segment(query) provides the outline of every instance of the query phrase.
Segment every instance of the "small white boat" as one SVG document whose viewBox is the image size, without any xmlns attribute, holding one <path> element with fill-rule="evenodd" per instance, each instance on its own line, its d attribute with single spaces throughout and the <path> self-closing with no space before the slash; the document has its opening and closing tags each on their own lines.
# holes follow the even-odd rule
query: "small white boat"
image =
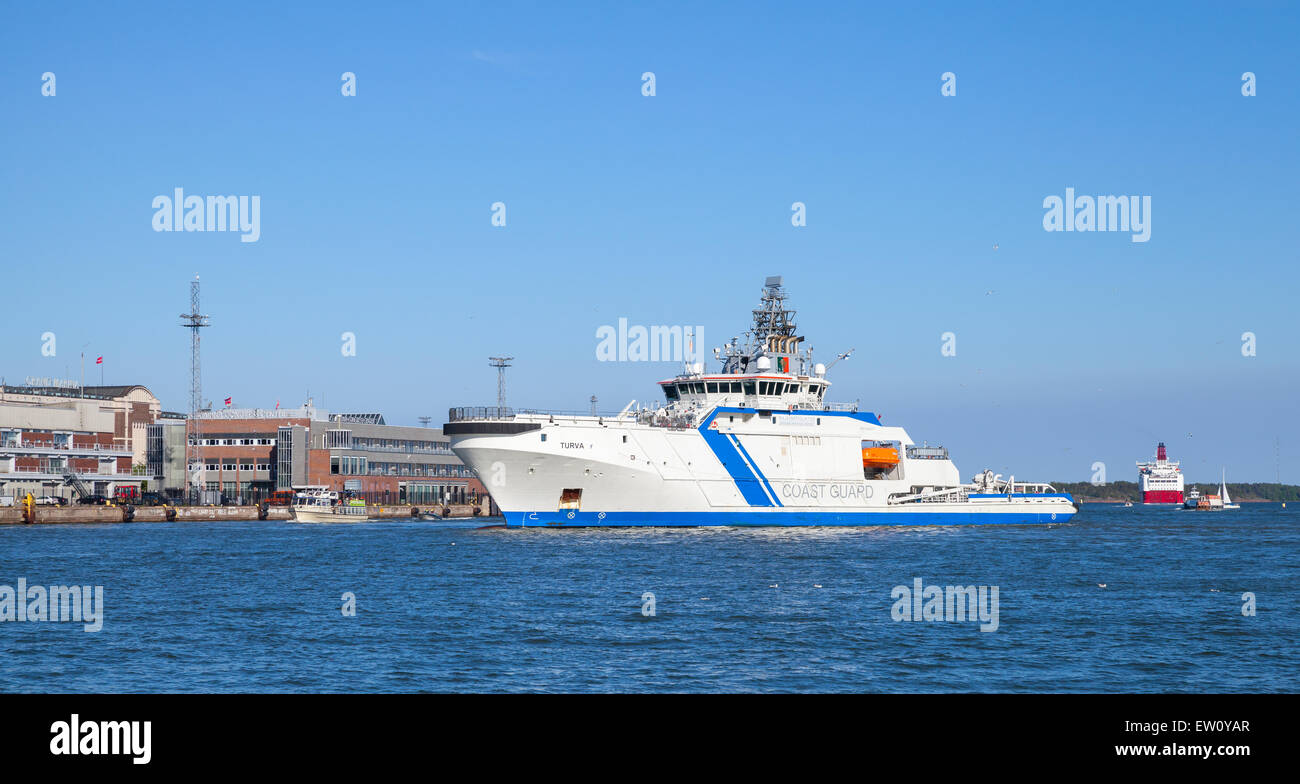
<svg viewBox="0 0 1300 784">
<path fill-rule="evenodd" d="M 1220 495 L 1224 509 L 1239 509 L 1240 506 L 1231 502 L 1226 486 L 1226 471 L 1221 472 L 1221 478 Z"/>
<path fill-rule="evenodd" d="M 291 507 L 291 515 L 296 522 L 327 523 L 363 522 L 371 519 L 364 501 L 359 499 L 340 499 L 338 493 L 322 487 L 310 487 L 296 493 L 294 503 Z"/>
</svg>

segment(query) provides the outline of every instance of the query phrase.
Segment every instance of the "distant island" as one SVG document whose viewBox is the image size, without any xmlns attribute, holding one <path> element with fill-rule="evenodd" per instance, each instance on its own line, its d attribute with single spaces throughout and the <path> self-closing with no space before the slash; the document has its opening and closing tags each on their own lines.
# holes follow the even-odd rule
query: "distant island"
<svg viewBox="0 0 1300 784">
<path fill-rule="evenodd" d="M 1137 482 L 1118 481 L 1099 485 L 1088 482 L 1051 482 L 1058 491 L 1070 493 L 1078 502 L 1117 502 L 1130 501 L 1140 504 L 1141 496 Z M 1228 483 L 1227 488 L 1233 502 L 1287 502 L 1300 501 L 1300 485 L 1272 483 Z M 1198 488 L 1202 495 L 1218 493 L 1219 487 L 1218 483 L 1187 483 L 1186 490 Z"/>
</svg>

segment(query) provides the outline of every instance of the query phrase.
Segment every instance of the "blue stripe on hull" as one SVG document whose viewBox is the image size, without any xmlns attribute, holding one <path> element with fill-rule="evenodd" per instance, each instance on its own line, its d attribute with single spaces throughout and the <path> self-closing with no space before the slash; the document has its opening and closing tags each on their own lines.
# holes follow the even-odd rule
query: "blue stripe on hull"
<svg viewBox="0 0 1300 784">
<path fill-rule="evenodd" d="M 740 442 L 738 437 L 734 434 L 730 434 L 729 437 L 755 476 L 757 476 L 765 490 L 769 505 L 785 506 L 777 497 L 770 483 L 758 467 L 757 463 Z"/>
<path fill-rule="evenodd" d="M 714 409 L 697 428 L 709 448 L 736 485 L 746 503 L 754 507 L 780 507 L 784 506 L 757 464 L 740 442 L 738 435 L 733 433 L 724 434 L 711 427 L 719 415 L 737 413 L 744 414 L 759 413 L 760 409 L 721 406 Z M 879 419 L 873 414 L 866 412 L 838 412 L 811 410 L 787 410 L 773 409 L 767 413 L 784 416 L 846 417 L 880 426 Z"/>
<path fill-rule="evenodd" d="M 698 429 L 707 445 L 731 478 L 744 499 L 752 507 L 769 507 L 774 505 L 761 483 L 760 479 L 741 456 L 738 441 L 708 427 L 717 415 L 716 410 L 701 425 Z"/>
<path fill-rule="evenodd" d="M 610 512 L 606 513 L 573 511 L 531 512 L 503 512 L 508 527 L 672 527 L 761 526 L 799 527 L 816 526 L 908 526 L 931 525 L 1024 524 L 1054 524 L 1067 522 L 1074 516 L 1073 512 L 914 512 L 795 512 L 774 510 L 770 511 L 704 512 Z"/>
</svg>

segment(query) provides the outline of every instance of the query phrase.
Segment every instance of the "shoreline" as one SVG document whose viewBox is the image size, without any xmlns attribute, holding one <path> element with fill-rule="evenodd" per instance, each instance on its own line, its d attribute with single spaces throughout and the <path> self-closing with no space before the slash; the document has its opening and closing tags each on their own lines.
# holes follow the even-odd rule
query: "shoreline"
<svg viewBox="0 0 1300 784">
<path fill-rule="evenodd" d="M 173 507 L 94 506 L 36 506 L 30 513 L 21 507 L 0 507 L 0 525 L 44 525 L 214 521 L 218 520 L 245 521 L 292 521 L 289 507 L 280 506 Z M 480 507 L 464 504 L 426 507 L 411 505 L 370 507 L 369 512 L 373 519 L 421 519 L 425 520 L 485 518 Z"/>
</svg>

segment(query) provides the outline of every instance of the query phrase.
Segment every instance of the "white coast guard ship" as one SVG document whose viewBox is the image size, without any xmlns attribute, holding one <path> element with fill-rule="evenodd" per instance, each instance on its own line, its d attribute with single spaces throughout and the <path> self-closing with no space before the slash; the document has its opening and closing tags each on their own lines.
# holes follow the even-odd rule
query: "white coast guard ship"
<svg viewBox="0 0 1300 784">
<path fill-rule="evenodd" d="M 877 416 L 853 405 L 826 402 L 826 368 L 803 349 L 779 277 L 768 278 L 744 346 L 736 338 L 715 353 L 723 364 L 719 373 L 706 374 L 702 362 L 659 384 L 665 399 L 648 407 L 631 403 L 615 417 L 492 408 L 453 408 L 444 429 L 455 453 L 483 479 L 510 526 L 731 526 L 924 525 L 998 523 L 1064 523 L 1078 511 L 1071 496 L 1042 483 L 1023 483 L 985 471 L 964 484 L 945 447 L 916 445 L 902 427 L 883 426 Z"/>
</svg>

